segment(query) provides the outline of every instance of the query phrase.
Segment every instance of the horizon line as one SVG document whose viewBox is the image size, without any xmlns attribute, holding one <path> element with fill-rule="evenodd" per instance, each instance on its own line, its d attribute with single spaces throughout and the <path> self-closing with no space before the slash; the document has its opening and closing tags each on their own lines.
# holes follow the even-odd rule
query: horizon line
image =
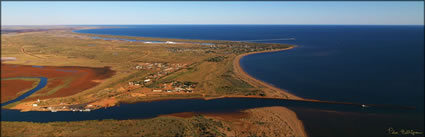
<svg viewBox="0 0 425 137">
<path fill-rule="evenodd" d="M 38 25 L 40 24 L 34 25 L 9 25 L 11 24 L 3 25 L 3 24 L 0 26 L 103 26 L 110 25 L 114 26 L 121 25 L 348 25 L 352 26 L 357 25 L 367 25 L 384 26 L 424 26 L 424 24 L 54 24 Z"/>
</svg>

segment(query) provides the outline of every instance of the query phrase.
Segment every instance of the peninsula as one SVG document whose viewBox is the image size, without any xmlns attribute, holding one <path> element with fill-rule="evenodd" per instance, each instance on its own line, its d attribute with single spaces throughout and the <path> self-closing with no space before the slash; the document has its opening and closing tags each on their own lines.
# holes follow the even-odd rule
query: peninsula
<svg viewBox="0 0 425 137">
<path fill-rule="evenodd" d="M 115 106 L 124 103 L 132 103 L 144 101 L 152 101 L 176 99 L 192 99 L 196 98 L 211 99 L 230 97 L 288 99 L 301 100 L 303 99 L 252 77 L 241 68 L 239 60 L 246 55 L 265 52 L 273 52 L 292 49 L 293 45 L 224 41 L 171 39 L 85 34 L 72 32 L 79 29 L 94 29 L 96 28 L 78 27 L 46 27 L 42 29 L 33 29 L 27 30 L 20 28 L 15 31 L 11 29 L 2 34 L 2 67 L 1 71 L 2 85 L 2 103 L 9 101 L 20 96 L 40 82 L 33 79 L 26 79 L 20 77 L 45 77 L 49 80 L 44 87 L 22 100 L 5 105 L 1 109 L 11 109 L 23 111 L 88 111 Z M 281 107 L 247 109 L 231 117 L 227 115 L 201 114 L 192 115 L 189 119 L 176 114 L 162 116 L 148 120 L 103 121 L 106 125 L 116 123 L 127 124 L 135 122 L 162 121 L 176 120 L 194 126 L 200 126 L 193 123 L 202 119 L 204 126 L 214 131 L 214 135 L 229 135 L 242 134 L 249 135 L 258 134 L 244 128 L 248 125 L 258 127 L 263 124 L 251 124 L 252 120 L 262 123 L 275 119 L 280 119 L 269 124 L 269 129 L 258 129 L 267 135 L 304 136 L 306 135 L 301 122 L 291 110 Z M 27 122 L 2 122 L 2 131 L 14 130 L 16 126 L 25 126 L 29 128 L 36 128 L 51 124 L 38 124 Z M 52 128 L 41 130 L 31 130 L 31 132 L 42 133 L 53 130 L 66 130 L 62 127 L 48 126 Z M 85 123 L 99 123 L 92 121 L 82 121 L 68 123 L 63 127 L 79 125 Z M 286 127 L 292 130 L 276 132 L 280 126 Z M 196 134 L 206 134 L 204 130 L 196 130 Z M 235 125 L 235 121 L 243 122 L 245 126 Z M 213 126 L 208 124 L 217 124 L 218 121 L 222 126 Z M 185 134 L 187 133 L 176 130 L 176 134 Z M 62 135 L 74 135 L 64 131 Z M 146 135 L 146 131 L 141 134 L 128 134 L 131 135 Z M 156 125 L 153 125 L 144 129 L 152 129 Z M 278 117 L 272 114 L 280 112 Z M 16 88 L 18 84 L 23 88 Z"/>
</svg>

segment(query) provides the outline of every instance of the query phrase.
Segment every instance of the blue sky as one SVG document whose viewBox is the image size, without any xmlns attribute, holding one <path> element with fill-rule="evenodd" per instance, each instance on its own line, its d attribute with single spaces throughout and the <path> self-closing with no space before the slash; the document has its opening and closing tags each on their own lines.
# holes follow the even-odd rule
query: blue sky
<svg viewBox="0 0 425 137">
<path fill-rule="evenodd" d="M 76 2 L 1 2 L 1 21 L 2 25 L 81 25 L 104 24 L 364 24 L 405 25 L 424 25 L 424 2 L 349 2 L 344 1 L 336 2 L 291 2 L 287 1 L 275 2 L 217 2 L 126 2 Z"/>
</svg>

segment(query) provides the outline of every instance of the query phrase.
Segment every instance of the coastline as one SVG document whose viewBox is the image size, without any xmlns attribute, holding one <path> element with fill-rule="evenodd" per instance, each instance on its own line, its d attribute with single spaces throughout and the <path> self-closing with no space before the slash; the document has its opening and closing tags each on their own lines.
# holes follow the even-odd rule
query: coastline
<svg viewBox="0 0 425 137">
<path fill-rule="evenodd" d="M 246 53 L 239 55 L 234 59 L 233 63 L 233 67 L 235 75 L 241 79 L 257 88 L 261 88 L 264 87 L 263 91 L 266 93 L 266 97 L 286 99 L 293 100 L 306 100 L 303 98 L 299 97 L 284 90 L 276 87 L 272 85 L 260 80 L 255 78 L 247 73 L 247 72 L 243 70 L 240 64 L 240 60 L 245 56 L 254 54 L 270 52 L 276 52 L 288 50 L 295 48 L 295 46 L 293 46 L 288 48 L 282 49 L 265 51 L 255 52 Z M 291 124 L 289 125 L 293 128 L 298 130 L 294 132 L 296 136 L 307 136 L 307 131 L 306 131 L 303 123 L 298 117 L 295 112 L 285 107 L 280 107 L 283 109 L 285 113 L 281 113 Z"/>
<path fill-rule="evenodd" d="M 244 71 L 241 67 L 239 63 L 240 59 L 244 56 L 252 54 L 267 52 L 274 52 L 292 49 L 295 47 L 290 47 L 288 48 L 276 50 L 270 50 L 266 51 L 256 52 L 247 53 L 239 55 L 234 58 L 233 58 L 232 62 L 228 62 L 233 64 L 233 67 L 236 74 L 235 75 L 241 79 L 245 81 L 250 81 L 247 83 L 249 83 L 255 87 L 265 91 L 266 95 L 265 97 L 257 96 L 244 96 L 238 95 L 234 96 L 230 95 L 226 95 L 218 97 L 205 97 L 202 99 L 207 100 L 221 98 L 233 98 L 237 97 L 250 98 L 263 98 L 286 99 L 301 99 L 301 98 L 291 94 L 290 93 L 275 87 L 264 82 L 256 79 L 251 76 Z M 281 113 L 278 115 L 282 118 L 279 118 L 288 121 L 289 121 L 294 124 L 288 125 L 291 129 L 295 128 L 299 129 L 303 129 L 302 122 L 297 118 L 295 113 L 287 108 L 285 107 L 281 107 L 288 110 L 283 111 L 285 112 L 285 113 Z M 305 130 L 299 130 L 295 132 L 296 136 L 299 136 L 306 135 Z M 32 102 L 28 102 L 27 106 L 29 106 L 29 108 L 33 108 L 32 104 L 34 104 Z M 152 100 L 150 101 L 167 100 L 165 99 L 159 99 L 157 100 Z M 19 111 L 19 106 L 15 106 L 14 109 L 18 109 Z M 106 105 L 109 107 L 115 106 L 116 104 L 112 105 Z M 274 113 L 275 110 L 266 110 Z M 25 110 L 21 108 L 21 111 L 27 111 L 29 110 Z M 181 99 L 190 99 L 185 97 Z M 21 106 L 26 104 L 22 103 Z M 257 108 L 260 109 L 264 109 L 262 108 Z M 281 112 L 284 112 L 282 111 L 278 110 Z M 235 63 L 236 60 L 236 65 Z"/>
<path fill-rule="evenodd" d="M 283 49 L 273 50 L 254 52 L 246 53 L 239 55 L 234 59 L 233 64 L 233 70 L 236 76 L 241 79 L 257 88 L 263 88 L 264 86 L 264 92 L 266 92 L 266 97 L 279 98 L 289 99 L 298 100 L 304 100 L 306 99 L 297 96 L 282 89 L 276 87 L 270 84 L 255 78 L 243 70 L 240 64 L 240 59 L 248 55 L 261 53 L 272 52 L 276 52 L 288 50 L 295 48 L 295 46 L 294 46 L 287 48 Z"/>
</svg>

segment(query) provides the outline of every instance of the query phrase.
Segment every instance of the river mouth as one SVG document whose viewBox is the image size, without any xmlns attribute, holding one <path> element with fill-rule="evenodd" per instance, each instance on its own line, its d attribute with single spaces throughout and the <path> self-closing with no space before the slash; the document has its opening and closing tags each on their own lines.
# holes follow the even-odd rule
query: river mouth
<svg viewBox="0 0 425 137">
<path fill-rule="evenodd" d="M 21 112 L 17 110 L 2 109 L 2 121 L 19 121 L 42 122 L 71 121 L 93 120 L 114 119 L 118 120 L 133 119 L 140 119 L 151 118 L 163 115 L 186 112 L 215 113 L 236 112 L 247 109 L 274 106 L 283 106 L 291 108 L 310 108 L 331 111 L 337 111 L 351 113 L 371 113 L 382 114 L 390 112 L 399 113 L 410 113 L 416 111 L 409 109 L 400 109 L 381 107 L 362 108 L 362 106 L 346 104 L 334 104 L 311 102 L 291 100 L 273 99 L 247 98 L 222 98 L 220 99 L 205 100 L 201 99 L 192 99 L 170 100 L 147 102 L 142 102 L 130 104 L 120 104 L 119 106 L 102 109 L 93 110 L 89 112 L 83 112 L 61 111 L 55 113 L 38 111 Z"/>
<path fill-rule="evenodd" d="M 1 121 L 34 121 L 33 119 L 41 118 L 39 122 L 60 121 L 79 121 L 84 120 L 119 119 L 143 119 L 155 117 L 165 114 L 172 114 L 182 112 L 194 112 L 215 113 L 237 111 L 251 108 L 267 106 L 284 106 L 289 108 L 296 112 L 299 117 L 306 125 L 306 130 L 317 136 L 346 136 L 350 135 L 379 136 L 388 135 L 386 132 L 388 128 L 402 129 L 419 131 L 423 131 L 423 105 L 418 105 L 417 109 L 422 109 L 422 111 L 412 110 L 405 110 L 369 107 L 365 108 L 358 106 L 344 105 L 314 104 L 303 102 L 294 103 L 289 101 L 285 103 L 281 102 L 267 103 L 269 100 L 262 100 L 258 101 L 254 100 L 213 100 L 214 103 L 203 102 L 198 100 L 187 100 L 189 103 L 185 101 L 155 102 L 151 102 L 154 104 L 122 104 L 118 107 L 97 110 L 89 112 L 58 112 L 54 113 L 48 112 L 20 112 L 13 110 L 2 110 L 2 113 L 7 117 Z M 317 41 L 306 40 L 302 43 L 305 47 L 297 49 L 291 53 L 286 53 L 292 58 L 282 63 L 287 63 L 293 61 L 295 65 L 289 65 L 285 64 L 285 66 L 303 66 L 312 62 L 308 59 L 303 63 L 298 59 L 307 56 L 314 56 L 315 59 L 325 58 L 340 54 L 336 51 L 327 49 L 321 49 L 313 53 L 307 52 L 303 54 L 297 51 L 306 51 L 318 48 L 310 45 L 327 45 L 330 43 L 324 43 L 325 39 L 333 39 L 325 41 L 338 41 L 337 37 L 329 37 L 321 32 L 315 33 L 310 33 L 312 38 L 317 38 Z M 364 98 L 356 101 L 360 102 L 366 101 L 375 102 L 392 101 L 381 94 L 359 94 L 360 89 L 351 94 L 344 92 L 340 92 L 342 100 Z M 291 71 L 291 69 L 275 71 L 285 73 L 284 75 L 288 80 L 282 88 L 290 88 L 291 84 L 302 88 L 311 87 L 304 84 L 300 85 L 288 83 L 293 82 L 300 78 L 302 74 L 310 71 L 304 71 L 296 73 L 302 69 L 295 69 Z M 327 93 L 328 90 L 321 90 L 325 92 L 313 92 L 301 95 L 308 95 L 312 97 L 329 97 L 336 94 Z M 365 51 L 376 51 L 368 47 L 356 52 L 350 52 L 354 54 L 363 53 Z M 357 45 L 362 45 L 374 41 L 356 40 Z M 399 49 L 399 45 L 403 45 L 406 43 L 402 41 L 395 49 L 404 52 L 409 48 L 405 48 Z M 392 60 L 391 64 L 397 64 L 393 61 L 405 60 L 400 56 Z M 415 97 L 420 97 L 421 94 L 405 94 Z M 331 62 L 316 61 L 314 62 L 325 64 L 330 64 Z M 293 42 L 297 42 L 304 40 L 300 36 Z M 326 74 L 312 71 L 309 73 L 320 74 Z M 258 72 L 269 72 L 260 70 L 253 69 Z M 384 86 L 394 85 L 386 82 Z M 402 95 L 397 95 L 395 100 L 399 99 Z M 420 104 L 423 104 L 423 99 L 420 98 Z M 369 95 L 377 95 L 374 99 Z M 344 32 L 341 36 L 345 36 L 347 32 Z M 256 65 L 263 67 L 268 65 Z M 272 73 L 276 77 L 278 73 Z M 370 97 L 367 101 L 364 97 Z M 377 35 L 374 32 L 369 34 Z M 389 67 L 381 70 L 388 70 Z M 344 59 L 334 57 L 334 59 Z M 422 94 L 424 90 L 419 90 Z M 320 98 L 325 100 L 330 98 Z M 372 134 L 378 132 L 382 134 Z M 377 38 L 370 36 L 371 39 Z M 387 45 L 385 44 L 375 44 L 378 45 Z M 281 57 L 276 59 L 283 60 Z M 368 65 L 358 65 L 361 66 L 370 66 Z M 308 91 L 317 91 L 315 90 L 305 90 Z M 307 69 L 312 67 L 303 67 Z M 338 86 L 343 84 L 334 84 Z M 406 101 L 412 101 L 412 98 Z M 324 69 L 315 69 L 318 70 L 326 70 Z M 249 66 L 245 68 L 253 68 Z M 187 107 L 189 109 L 181 109 Z M 72 119 L 75 115 L 76 119 Z M 262 74 L 261 76 L 268 77 Z M 306 43 L 305 41 L 311 41 Z"/>
<path fill-rule="evenodd" d="M 197 99 L 163 100 L 162 101 L 142 102 L 130 104 L 121 104 L 117 106 L 103 109 L 99 109 L 88 112 L 59 111 L 57 112 L 35 111 L 21 112 L 18 110 L 2 109 L 2 114 L 1 121 L 17 121 L 38 122 L 42 123 L 66 121 L 66 122 L 79 121 L 101 120 L 112 119 L 116 120 L 147 119 L 164 116 L 175 116 L 185 118 L 189 118 L 199 114 L 207 116 L 222 114 L 228 115 L 233 119 L 244 118 L 243 111 L 248 109 L 280 106 L 288 108 L 296 113 L 297 117 L 302 121 L 308 134 L 327 136 L 339 136 L 349 134 L 355 136 L 366 136 L 373 135 L 380 136 L 389 135 L 385 132 L 388 128 L 403 129 L 409 129 L 417 131 L 424 131 L 421 127 L 422 122 L 418 122 L 417 120 L 423 119 L 423 115 L 418 115 L 418 109 L 408 109 L 389 107 L 369 107 L 365 108 L 358 105 L 348 104 L 339 104 L 315 102 L 277 99 L 251 98 L 220 98 L 211 100 Z M 353 124 L 345 124 L 348 122 Z"/>
</svg>

